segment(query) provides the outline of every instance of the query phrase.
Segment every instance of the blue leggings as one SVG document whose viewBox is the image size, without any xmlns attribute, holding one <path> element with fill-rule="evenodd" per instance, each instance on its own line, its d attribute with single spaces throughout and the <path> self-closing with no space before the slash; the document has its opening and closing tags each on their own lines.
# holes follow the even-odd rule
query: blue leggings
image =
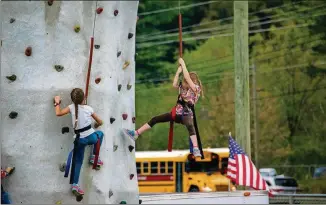
<svg viewBox="0 0 326 205">
<path fill-rule="evenodd" d="M 82 165 L 84 159 L 84 155 L 85 147 L 88 145 L 95 145 L 99 137 L 100 141 L 100 144 L 102 144 L 103 138 L 104 135 L 102 131 L 97 131 L 92 134 L 84 138 L 80 138 L 79 141 L 78 146 L 76 150 L 77 152 L 75 160 L 75 170 L 73 182 L 74 184 L 78 184 L 80 173 Z M 95 154 L 96 149 L 93 149 L 93 154 Z"/>
</svg>

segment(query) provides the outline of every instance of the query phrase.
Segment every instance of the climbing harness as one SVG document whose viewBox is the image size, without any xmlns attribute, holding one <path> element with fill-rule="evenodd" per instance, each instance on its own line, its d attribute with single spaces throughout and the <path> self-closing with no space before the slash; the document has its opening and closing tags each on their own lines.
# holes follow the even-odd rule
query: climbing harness
<svg viewBox="0 0 326 205">
<path fill-rule="evenodd" d="M 185 109 L 189 110 L 189 107 L 193 113 L 193 118 L 196 134 L 198 146 L 199 149 L 201 154 L 201 159 L 204 159 L 204 155 L 203 153 L 201 141 L 199 131 L 197 124 L 196 116 L 195 112 L 194 105 L 190 105 L 183 100 L 180 93 L 181 84 L 182 85 L 180 81 L 179 86 L 179 93 L 176 105 L 180 104 L 183 108 L 183 112 L 181 116 L 182 118 L 184 115 L 184 111 Z M 168 152 L 172 151 L 173 140 L 174 122 L 176 118 L 176 106 L 174 106 L 171 111 L 172 120 L 170 122 L 169 134 L 168 139 Z M 182 15 L 180 11 L 180 0 L 179 2 L 179 14 L 178 18 L 179 22 L 179 55 L 181 59 L 182 57 L 183 52 L 182 35 Z M 193 145 L 189 136 L 190 152 L 191 153 L 193 153 Z"/>
</svg>

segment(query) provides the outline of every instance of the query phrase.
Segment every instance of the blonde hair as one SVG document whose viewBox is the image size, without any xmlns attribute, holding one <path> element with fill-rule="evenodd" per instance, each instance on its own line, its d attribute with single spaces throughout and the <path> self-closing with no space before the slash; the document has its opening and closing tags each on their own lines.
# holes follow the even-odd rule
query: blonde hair
<svg viewBox="0 0 326 205">
<path fill-rule="evenodd" d="M 189 72 L 190 77 L 194 84 L 199 85 L 200 89 L 201 88 L 200 94 L 204 99 L 204 93 L 202 84 L 200 79 L 199 78 L 199 77 L 196 72 Z M 186 80 L 185 77 L 182 82 L 182 87 L 186 89 L 189 89 L 189 85 Z"/>
</svg>

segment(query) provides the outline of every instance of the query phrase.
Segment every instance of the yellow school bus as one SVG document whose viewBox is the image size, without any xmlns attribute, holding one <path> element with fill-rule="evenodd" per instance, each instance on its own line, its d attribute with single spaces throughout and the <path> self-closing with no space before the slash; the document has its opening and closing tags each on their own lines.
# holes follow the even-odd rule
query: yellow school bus
<svg viewBox="0 0 326 205">
<path fill-rule="evenodd" d="M 203 150 L 205 159 L 197 159 L 187 150 L 173 150 L 172 152 L 164 151 L 150 151 L 136 152 L 136 163 L 139 187 L 140 193 L 164 193 L 187 192 L 205 192 L 228 191 L 229 185 L 229 180 L 226 176 L 229 153 L 229 148 L 209 148 Z"/>
</svg>

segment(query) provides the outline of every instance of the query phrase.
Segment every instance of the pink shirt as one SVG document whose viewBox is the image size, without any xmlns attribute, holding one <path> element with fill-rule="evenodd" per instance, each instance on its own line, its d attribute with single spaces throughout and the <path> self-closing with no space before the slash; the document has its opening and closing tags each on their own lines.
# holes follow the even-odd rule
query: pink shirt
<svg viewBox="0 0 326 205">
<path fill-rule="evenodd" d="M 195 105 L 197 102 L 200 96 L 201 89 L 199 85 L 196 85 L 196 92 L 194 92 L 190 87 L 188 90 L 184 89 L 181 86 L 180 90 L 180 94 L 183 100 L 189 104 Z M 189 108 L 189 112 L 186 108 L 184 111 L 182 105 L 178 104 L 177 103 L 176 109 L 176 113 L 177 115 L 188 114 L 193 115 L 192 111 Z"/>
</svg>

